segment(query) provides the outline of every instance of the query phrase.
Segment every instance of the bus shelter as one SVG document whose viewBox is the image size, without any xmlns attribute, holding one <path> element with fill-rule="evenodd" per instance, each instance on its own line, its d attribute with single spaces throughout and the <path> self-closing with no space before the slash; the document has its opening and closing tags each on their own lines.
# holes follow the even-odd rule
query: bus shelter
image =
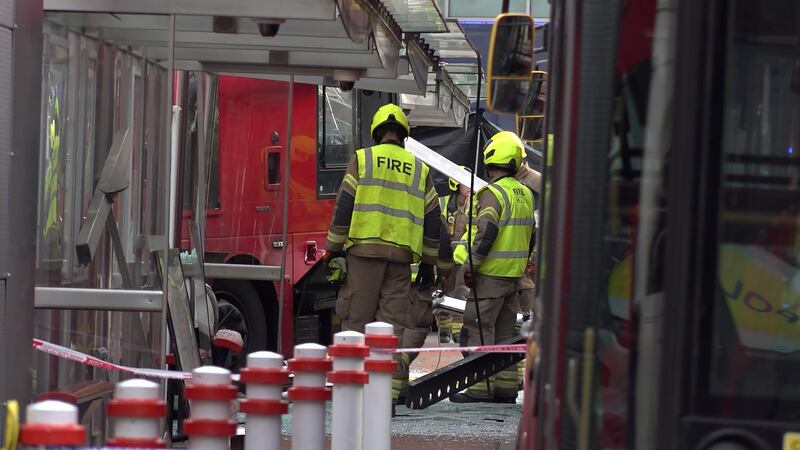
<svg viewBox="0 0 800 450">
<path fill-rule="evenodd" d="M 271 245 L 284 250 L 280 263 L 251 266 L 205 262 L 204 242 L 210 178 L 208 171 L 216 120 L 214 106 L 217 76 L 232 75 L 289 81 L 285 110 L 273 112 L 286 118 L 286 180 L 299 175 L 291 173 L 293 108 L 299 108 L 291 94 L 297 83 L 400 94 L 424 95 L 433 90 L 457 101 L 435 105 L 456 126 L 464 123 L 467 93 L 447 73 L 443 47 L 430 44 L 438 33 L 453 39 L 458 24 L 445 22 L 433 1 L 323 0 L 282 1 L 148 0 L 133 2 L 111 0 L 44 0 L 43 39 L 37 192 L 28 195 L 36 207 L 36 237 L 35 278 L 34 317 L 27 336 L 17 336 L 16 343 L 34 337 L 119 365 L 142 368 L 163 368 L 171 356 L 184 371 L 210 360 L 196 350 L 197 340 L 211 339 L 217 311 L 208 311 L 205 278 L 225 275 L 269 282 L 286 279 L 292 262 L 285 244 L 288 214 L 283 214 L 282 240 Z M 32 394 L 65 389 L 78 396 L 83 417 L 97 438 L 104 433 L 103 400 L 121 373 L 83 365 L 39 352 L 32 359 Z M 195 83 L 195 107 L 179 109 L 184 83 Z M 28 387 L 8 385 L 5 395 L 26 403 Z M 19 357 L 20 366 L 3 370 L 28 370 L 28 358 Z M 28 344 L 4 352 L 30 352 Z M 287 203 L 289 187 L 279 192 Z M 191 115 L 191 134 L 184 133 Z M 186 145 L 184 139 L 196 139 L 195 145 Z M 38 12 L 18 8 L 18 14 Z"/>
</svg>

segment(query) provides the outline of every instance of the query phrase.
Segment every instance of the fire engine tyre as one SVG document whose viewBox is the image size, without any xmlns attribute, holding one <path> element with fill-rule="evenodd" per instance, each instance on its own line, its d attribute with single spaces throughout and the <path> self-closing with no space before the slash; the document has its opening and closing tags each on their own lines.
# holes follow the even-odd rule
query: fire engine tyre
<svg viewBox="0 0 800 450">
<path fill-rule="evenodd" d="M 217 280 L 214 284 L 213 288 L 219 302 L 219 328 L 227 328 L 241 333 L 244 340 L 243 356 L 255 351 L 267 349 L 268 335 L 268 328 L 264 308 L 255 287 L 249 281 L 229 280 Z"/>
</svg>

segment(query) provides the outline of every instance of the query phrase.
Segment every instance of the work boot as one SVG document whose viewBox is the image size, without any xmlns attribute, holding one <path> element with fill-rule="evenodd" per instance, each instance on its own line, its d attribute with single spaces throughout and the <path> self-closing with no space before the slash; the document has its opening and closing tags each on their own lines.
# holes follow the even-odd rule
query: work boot
<svg viewBox="0 0 800 450">
<path fill-rule="evenodd" d="M 449 332 L 441 328 L 439 328 L 439 343 L 442 344 L 450 343 L 451 340 Z"/>
</svg>

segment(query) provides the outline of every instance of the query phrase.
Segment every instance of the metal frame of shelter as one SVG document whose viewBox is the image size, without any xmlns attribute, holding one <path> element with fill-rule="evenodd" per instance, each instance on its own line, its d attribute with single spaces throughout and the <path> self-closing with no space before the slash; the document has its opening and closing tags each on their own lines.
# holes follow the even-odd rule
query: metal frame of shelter
<svg viewBox="0 0 800 450">
<path fill-rule="evenodd" d="M 225 2 L 214 0 L 0 0 L 0 243 L 0 378 L 0 402 L 13 398 L 27 404 L 34 384 L 48 373 L 65 376 L 64 370 L 45 365 L 40 374 L 35 372 L 29 343 L 34 333 L 34 311 L 114 312 L 135 318 L 121 322 L 132 334 L 153 331 L 162 337 L 150 342 L 158 349 L 157 361 L 165 361 L 168 304 L 176 289 L 162 289 L 160 280 L 141 290 L 143 258 L 161 259 L 152 274 L 168 285 L 175 275 L 166 257 L 175 246 L 176 206 L 174 187 L 176 168 L 174 129 L 180 111 L 173 109 L 176 69 L 276 79 L 325 85 L 354 80 L 355 88 L 416 95 L 435 92 L 437 116 L 443 125 L 464 126 L 469 94 L 458 74 L 448 74 L 446 61 L 451 57 L 478 59 L 457 23 L 444 21 L 434 1 L 326 0 L 236 0 Z M 83 125 L 89 122 L 79 104 L 88 94 L 76 76 L 64 82 L 70 102 L 48 102 L 48 66 L 42 75 L 42 50 L 56 53 L 62 48 L 81 53 L 76 67 L 99 78 L 126 68 L 123 85 L 114 76 L 98 85 L 119 97 L 124 90 L 131 99 L 126 123 L 112 105 L 94 115 L 109 126 L 93 163 L 100 178 L 83 180 L 83 202 L 91 198 L 88 209 L 74 212 L 69 224 L 72 236 L 58 242 L 70 256 L 50 261 L 55 266 L 69 264 L 100 268 L 82 269 L 82 283 L 54 282 L 38 275 L 43 261 L 42 224 L 53 218 L 41 212 L 43 193 L 48 189 L 46 180 L 60 142 L 59 121 L 84 133 L 103 134 Z M 120 204 L 136 201 L 126 191 L 147 189 L 129 177 L 131 155 L 145 147 L 161 149 L 162 158 L 154 162 L 161 180 L 149 188 L 170 196 L 155 203 L 148 219 L 135 219 L 135 227 L 116 218 Z M 182 265 L 188 273 L 209 276 L 270 280 L 283 279 L 283 266 L 238 266 L 195 262 Z M 77 186 L 64 204 L 81 205 Z M 208 133 L 208 121 L 200 120 L 198 134 Z M 112 62 L 101 63 L 98 54 L 114 55 Z M 72 135 L 65 135 L 65 145 L 76 145 Z M 135 244 L 125 243 L 126 237 L 136 236 Z M 84 163 L 79 153 L 71 163 Z M 110 321 L 103 326 L 117 333 Z M 202 214 L 198 222 L 202 242 Z M 65 64 L 65 73 L 77 69 Z M 148 313 L 157 319 L 143 320 Z"/>
<path fill-rule="evenodd" d="M 29 369 L 32 363 L 31 340 L 32 336 L 35 251 L 36 233 L 34 225 L 36 221 L 37 164 L 38 158 L 40 105 L 38 101 L 29 101 L 39 97 L 41 92 L 42 50 L 42 0 L 0 0 L 0 243 L 0 341 L 0 403 L 12 397 L 24 401 L 30 398 L 32 377 Z M 5 423 L 3 407 L 0 413 L 0 424 Z"/>
</svg>

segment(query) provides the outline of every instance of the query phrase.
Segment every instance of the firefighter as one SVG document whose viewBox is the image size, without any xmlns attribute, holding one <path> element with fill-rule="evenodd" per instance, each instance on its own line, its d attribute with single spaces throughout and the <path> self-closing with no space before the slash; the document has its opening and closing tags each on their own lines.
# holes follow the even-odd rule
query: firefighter
<svg viewBox="0 0 800 450">
<path fill-rule="evenodd" d="M 524 274 L 532 250 L 534 223 L 534 201 L 532 191 L 515 178 L 522 163 L 520 141 L 502 136 L 493 136 L 484 148 L 484 163 L 490 178 L 490 184 L 478 193 L 475 208 L 474 236 L 471 244 L 472 262 L 468 258 L 464 264 L 464 281 L 467 286 L 475 290 L 478 302 L 468 301 L 465 309 L 464 320 L 467 342 L 461 342 L 464 346 L 481 345 L 476 307 L 480 308 L 481 326 L 485 344 L 489 345 L 512 338 L 516 331 L 516 315 L 518 308 L 517 287 L 519 280 Z M 459 403 L 481 402 L 516 403 L 518 387 L 517 367 L 513 366 L 504 370 L 491 380 L 489 388 L 482 382 L 470 387 L 466 392 L 453 395 L 451 401 Z"/>
<path fill-rule="evenodd" d="M 408 311 L 411 282 L 411 264 L 419 262 L 418 290 L 428 290 L 434 283 L 441 220 L 436 191 L 427 166 L 402 147 L 410 132 L 408 121 L 401 108 L 393 104 L 387 104 L 378 109 L 373 118 L 370 131 L 376 145 L 356 151 L 348 166 L 337 196 L 326 244 L 325 267 L 330 270 L 331 263 L 342 256 L 346 244 L 348 249 L 345 256 L 346 274 L 336 302 L 336 313 L 342 319 L 342 329 L 363 332 L 366 324 L 378 320 L 392 324 L 397 335 L 402 337 Z"/>
<path fill-rule="evenodd" d="M 406 327 L 401 338 L 400 347 L 405 348 L 416 348 L 423 347 L 430 330 L 434 318 L 433 309 L 433 287 L 426 290 L 417 289 L 421 283 L 417 266 L 412 264 L 412 276 L 413 282 L 409 297 L 410 303 L 408 311 Z M 404 353 L 399 356 L 399 370 L 393 378 L 393 397 L 398 405 L 405 403 L 409 378 L 410 364 L 417 358 L 418 353 Z M 438 258 L 436 269 L 438 280 L 453 277 L 453 254 L 450 244 L 450 236 L 447 232 L 446 222 L 443 221 L 440 231 L 440 238 Z"/>
<path fill-rule="evenodd" d="M 467 202 L 470 193 L 469 187 L 461 184 L 450 177 L 449 182 L 450 195 L 440 197 L 440 207 L 448 238 L 447 245 L 452 248 L 453 243 L 461 238 L 467 228 Z M 444 311 L 435 311 L 440 343 L 447 343 L 451 341 L 458 343 L 462 326 L 462 321 L 460 316 Z M 453 276 L 442 276 L 442 288 L 448 296 L 461 296 L 456 293 L 455 289 L 463 285 L 463 277 L 458 276 L 463 261 L 457 263 L 452 271 Z M 463 169 L 470 170 L 464 166 L 459 166 Z"/>
</svg>

